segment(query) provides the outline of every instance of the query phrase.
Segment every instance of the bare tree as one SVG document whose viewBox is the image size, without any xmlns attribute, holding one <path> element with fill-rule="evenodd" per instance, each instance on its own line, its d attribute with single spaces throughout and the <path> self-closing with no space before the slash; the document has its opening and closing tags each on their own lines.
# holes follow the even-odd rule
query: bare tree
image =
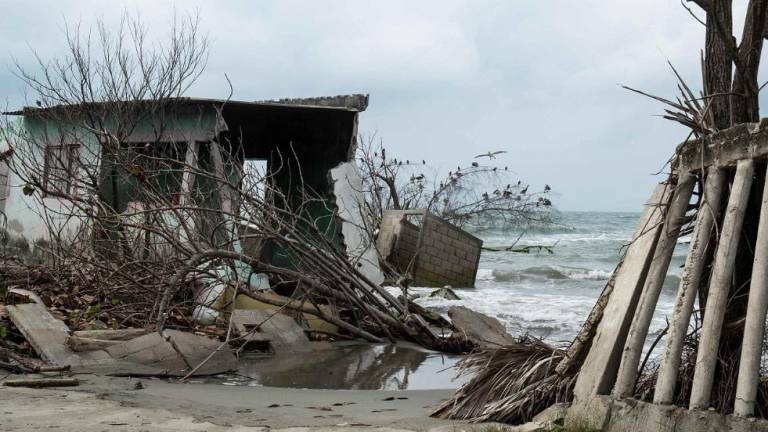
<svg viewBox="0 0 768 432">
<path fill-rule="evenodd" d="M 476 230 L 491 228 L 519 228 L 524 225 L 547 223 L 552 221 L 554 213 L 550 186 L 544 185 L 542 190 L 533 190 L 528 183 L 523 183 L 508 167 L 495 164 L 498 154 L 507 152 L 501 151 L 478 155 L 472 161 L 457 166 L 455 170 L 449 170 L 447 174 L 438 172 L 425 160 L 403 160 L 393 156 L 384 146 L 373 137 L 361 137 L 357 158 L 363 181 L 363 189 L 366 199 L 368 214 L 373 226 L 377 228 L 384 210 L 391 209 L 405 210 L 412 209 L 426 209 L 445 220 L 459 227 L 471 227 Z"/>
</svg>

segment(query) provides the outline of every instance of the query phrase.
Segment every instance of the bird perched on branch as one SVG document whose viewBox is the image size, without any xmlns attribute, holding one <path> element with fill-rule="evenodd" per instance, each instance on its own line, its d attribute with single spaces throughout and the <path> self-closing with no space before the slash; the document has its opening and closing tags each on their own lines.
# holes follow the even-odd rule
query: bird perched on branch
<svg viewBox="0 0 768 432">
<path fill-rule="evenodd" d="M 477 155 L 475 158 L 487 157 L 490 159 L 496 159 L 496 155 L 507 153 L 507 151 L 501 150 L 499 151 L 490 151 L 487 153 Z"/>
<path fill-rule="evenodd" d="M 551 187 L 547 184 L 545 184 L 544 191 L 545 192 L 547 192 L 551 190 Z"/>
<path fill-rule="evenodd" d="M 471 166 L 476 168 L 479 167 L 479 164 L 476 162 L 472 162 Z"/>
</svg>

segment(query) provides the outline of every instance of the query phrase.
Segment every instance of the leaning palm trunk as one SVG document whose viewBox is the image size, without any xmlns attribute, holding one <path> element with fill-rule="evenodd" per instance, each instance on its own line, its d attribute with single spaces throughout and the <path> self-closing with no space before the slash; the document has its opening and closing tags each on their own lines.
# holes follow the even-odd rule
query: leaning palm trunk
<svg viewBox="0 0 768 432">
<path fill-rule="evenodd" d="M 458 364 L 460 374 L 474 373 L 474 377 L 456 393 L 453 398 L 445 402 L 433 413 L 434 417 L 459 419 L 475 421 L 495 421 L 516 424 L 529 421 L 537 414 L 555 403 L 571 401 L 576 373 L 560 375 L 554 370 L 566 354 L 561 348 L 555 348 L 537 339 L 525 336 L 520 338 L 517 343 L 502 348 L 478 351 L 469 355 Z"/>
</svg>

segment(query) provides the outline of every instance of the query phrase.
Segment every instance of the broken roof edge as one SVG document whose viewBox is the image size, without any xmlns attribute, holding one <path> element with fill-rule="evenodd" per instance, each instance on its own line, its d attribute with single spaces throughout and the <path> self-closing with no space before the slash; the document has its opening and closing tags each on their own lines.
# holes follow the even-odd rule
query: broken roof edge
<svg viewBox="0 0 768 432">
<path fill-rule="evenodd" d="M 369 94 L 350 94 L 344 95 L 302 98 L 290 98 L 274 100 L 246 101 L 210 98 L 182 97 L 168 98 L 168 101 L 192 105 L 198 104 L 248 106 L 299 108 L 327 110 L 338 110 L 354 112 L 361 112 L 367 109 L 369 98 Z M 18 110 L 1 112 L 4 115 L 28 115 L 49 110 L 88 105 L 103 105 L 113 103 L 135 103 L 148 102 L 152 100 L 138 100 L 133 101 L 92 102 L 87 104 L 67 105 L 56 105 L 48 107 L 42 107 L 26 106 Z"/>
</svg>

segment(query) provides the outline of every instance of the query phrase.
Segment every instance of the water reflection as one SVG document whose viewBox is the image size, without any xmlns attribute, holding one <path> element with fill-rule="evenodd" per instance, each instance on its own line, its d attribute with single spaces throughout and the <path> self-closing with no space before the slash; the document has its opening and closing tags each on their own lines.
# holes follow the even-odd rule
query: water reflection
<svg viewBox="0 0 768 432">
<path fill-rule="evenodd" d="M 333 344 L 333 348 L 311 352 L 280 355 L 268 358 L 250 357 L 241 358 L 238 377 L 232 377 L 224 384 L 253 385 L 299 388 L 326 389 L 399 390 L 456 388 L 467 379 L 455 379 L 454 365 L 460 358 L 426 350 L 412 344 L 384 344 L 380 345 L 347 343 Z"/>
</svg>

